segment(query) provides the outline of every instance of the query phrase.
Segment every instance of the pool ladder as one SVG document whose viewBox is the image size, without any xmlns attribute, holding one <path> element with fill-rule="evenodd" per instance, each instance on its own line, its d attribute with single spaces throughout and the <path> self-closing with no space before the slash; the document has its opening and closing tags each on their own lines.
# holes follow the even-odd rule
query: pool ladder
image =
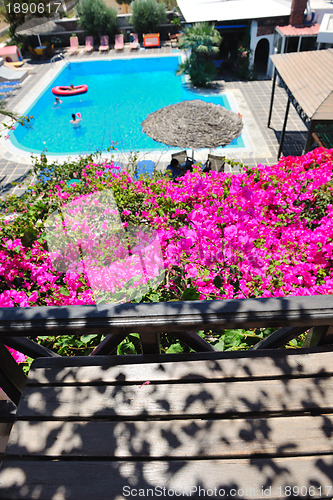
<svg viewBox="0 0 333 500">
<path fill-rule="evenodd" d="M 50 61 L 53 65 L 58 60 L 65 60 L 65 66 L 69 66 L 70 65 L 70 61 L 65 57 L 64 53 L 61 52 L 53 56 Z"/>
</svg>

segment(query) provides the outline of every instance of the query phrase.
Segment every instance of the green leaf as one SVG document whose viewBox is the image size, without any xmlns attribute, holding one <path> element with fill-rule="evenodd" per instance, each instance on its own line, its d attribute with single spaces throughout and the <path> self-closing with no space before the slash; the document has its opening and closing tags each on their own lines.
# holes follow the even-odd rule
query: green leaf
<svg viewBox="0 0 333 500">
<path fill-rule="evenodd" d="M 214 343 L 214 348 L 220 351 L 224 351 L 225 347 L 225 343 L 223 339 L 220 339 L 215 345 Z"/>
<path fill-rule="evenodd" d="M 133 354 L 137 354 L 136 349 L 133 343 L 125 340 L 121 343 L 120 343 L 117 349 L 117 353 L 118 355 Z"/>
<path fill-rule="evenodd" d="M 166 351 L 166 353 L 179 353 L 184 351 L 184 350 L 180 343 L 174 343 L 176 344 L 172 344 Z"/>
<path fill-rule="evenodd" d="M 214 279 L 213 282 L 215 287 L 217 288 L 221 288 L 223 283 L 221 276 L 217 275 Z"/>
<path fill-rule="evenodd" d="M 188 300 L 198 300 L 200 296 L 200 294 L 198 290 L 195 287 L 191 286 L 185 290 L 182 295 L 181 300 L 185 301 Z"/>
<path fill-rule="evenodd" d="M 80 337 L 81 342 L 83 342 L 85 344 L 89 343 L 90 341 L 98 336 L 97 334 L 86 334 L 88 335 L 84 335 Z"/>
</svg>

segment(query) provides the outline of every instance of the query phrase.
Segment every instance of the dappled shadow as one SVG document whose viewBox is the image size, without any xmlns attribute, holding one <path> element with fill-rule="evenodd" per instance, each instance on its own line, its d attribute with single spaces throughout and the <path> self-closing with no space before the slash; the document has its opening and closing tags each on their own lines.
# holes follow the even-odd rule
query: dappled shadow
<svg viewBox="0 0 333 500">
<path fill-rule="evenodd" d="M 306 331 L 312 326 L 320 326 L 326 332 L 326 325 L 330 325 L 333 320 L 331 305 L 331 296 L 319 296 L 315 297 L 293 297 L 258 299 L 237 299 L 218 301 L 203 301 L 104 305 L 99 307 L 93 306 L 53 306 L 33 308 L 0 308 L 0 341 L 33 358 L 57 356 L 52 351 L 27 339 L 24 335 L 35 337 L 42 335 L 54 336 L 59 335 L 103 334 L 107 336 L 94 351 L 93 355 L 104 355 L 113 352 L 128 334 L 139 332 L 144 353 L 157 353 L 159 345 L 158 338 L 161 333 L 166 333 L 179 339 L 195 351 L 211 351 L 215 349 L 197 334 L 198 330 L 218 330 L 230 328 L 279 327 L 283 325 L 291 325 L 287 328 L 281 328 L 262 341 L 258 343 L 258 349 L 274 348 L 282 346 L 291 339 L 298 336 L 301 331 Z M 4 364 L 0 368 L 0 372 L 6 374 L 8 367 Z M 16 402 L 17 392 L 13 386 L 14 401 Z"/>
<path fill-rule="evenodd" d="M 282 148 L 281 155 L 286 156 L 299 156 L 303 154 L 304 148 L 306 143 L 307 133 L 306 131 L 302 132 L 298 131 L 288 131 L 288 125 L 285 134 Z M 271 126 L 270 128 L 273 129 L 278 143 L 280 145 L 282 130 L 277 130 Z"/>
<path fill-rule="evenodd" d="M 7 193 L 15 188 L 17 184 L 20 184 L 24 182 L 28 176 L 29 170 L 27 172 L 17 177 L 13 178 L 12 179 L 12 175 L 3 175 L 0 180 L 0 196 Z"/>
<path fill-rule="evenodd" d="M 174 332 L 189 329 L 195 330 L 205 328 L 223 328 L 283 326 L 303 326 L 307 329 L 312 326 L 327 325 L 333 323 L 333 313 L 331 307 L 331 295 L 316 296 L 246 299 L 241 299 L 177 302 L 112 304 L 99 306 L 43 306 L 36 308 L 0 308 L 0 335 L 48 335 L 57 334 L 61 331 L 69 334 L 96 333 L 127 333 L 139 331 L 140 333 L 161 331 L 168 332 Z"/>
<path fill-rule="evenodd" d="M 209 498 L 328 498 L 327 493 L 333 478 L 332 438 L 333 418 L 332 350 L 326 347 L 289 352 L 280 350 L 148 356 L 129 356 L 41 359 L 35 362 L 21 400 L 7 453 L 6 463 L 0 473 L 0 498 L 114 499 L 140 496 L 158 498 L 160 490 L 178 492 L 180 497 L 202 498 L 209 489 Z"/>
<path fill-rule="evenodd" d="M 229 328 L 280 327 L 284 325 L 295 327 L 294 336 L 296 337 L 301 329 L 308 330 L 311 326 L 330 325 L 333 321 L 333 314 L 331 306 L 331 296 L 293 297 L 258 299 L 237 299 L 217 301 L 203 301 L 127 304 L 95 306 L 55 306 L 32 308 L 0 308 L 0 340 L 31 357 L 54 356 L 52 352 L 25 339 L 25 335 L 35 337 L 39 335 L 64 335 L 103 334 L 108 336 L 94 354 L 110 354 L 128 334 L 139 332 L 143 346 L 147 343 L 152 349 L 143 351 L 155 352 L 159 342 L 149 343 L 161 333 L 166 332 L 170 335 L 178 336 L 186 344 L 198 351 L 208 351 L 212 348 L 194 332 L 201 330 L 219 330 Z M 268 339 L 264 340 L 262 347 L 278 347 L 285 344 L 285 334 L 273 342 Z M 0 367 L 0 371 L 6 372 L 6 365 Z M 288 334 L 288 340 L 293 337 Z M 273 333 L 270 338 L 275 338 Z"/>
</svg>

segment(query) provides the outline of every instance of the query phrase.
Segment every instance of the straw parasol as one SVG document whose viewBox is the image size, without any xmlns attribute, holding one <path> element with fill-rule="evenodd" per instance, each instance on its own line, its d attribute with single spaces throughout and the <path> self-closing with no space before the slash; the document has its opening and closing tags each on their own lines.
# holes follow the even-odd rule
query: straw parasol
<svg viewBox="0 0 333 500">
<path fill-rule="evenodd" d="M 32 35 L 36 35 L 38 37 L 38 41 L 40 46 L 42 45 L 40 38 L 40 34 L 58 33 L 65 31 L 64 27 L 59 25 L 53 21 L 48 18 L 44 17 L 38 18 L 32 18 L 27 21 L 21 25 L 16 29 L 16 34 L 26 36 Z"/>
<path fill-rule="evenodd" d="M 199 100 L 194 100 L 190 101 L 185 101 L 175 104 L 167 106 L 152 113 L 141 123 L 142 129 L 145 133 L 156 141 L 174 147 L 178 147 L 184 149 L 214 148 L 226 145 L 239 136 L 243 127 L 242 119 L 240 115 L 215 104 Z"/>
</svg>

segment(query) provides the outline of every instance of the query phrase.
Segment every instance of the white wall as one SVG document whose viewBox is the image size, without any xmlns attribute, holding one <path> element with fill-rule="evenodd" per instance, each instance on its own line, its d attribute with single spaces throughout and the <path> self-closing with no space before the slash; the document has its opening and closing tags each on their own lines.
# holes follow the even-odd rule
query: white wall
<svg viewBox="0 0 333 500">
<path fill-rule="evenodd" d="M 257 31 L 258 23 L 254 19 L 251 23 L 250 42 L 250 48 L 252 51 L 250 58 L 250 63 L 252 66 L 254 62 L 255 52 L 258 42 L 262 39 L 267 39 L 269 43 L 269 52 L 268 61 L 267 76 L 268 74 L 271 78 L 273 74 L 273 64 L 269 56 L 274 53 L 274 34 L 261 36 L 257 37 Z"/>
</svg>

